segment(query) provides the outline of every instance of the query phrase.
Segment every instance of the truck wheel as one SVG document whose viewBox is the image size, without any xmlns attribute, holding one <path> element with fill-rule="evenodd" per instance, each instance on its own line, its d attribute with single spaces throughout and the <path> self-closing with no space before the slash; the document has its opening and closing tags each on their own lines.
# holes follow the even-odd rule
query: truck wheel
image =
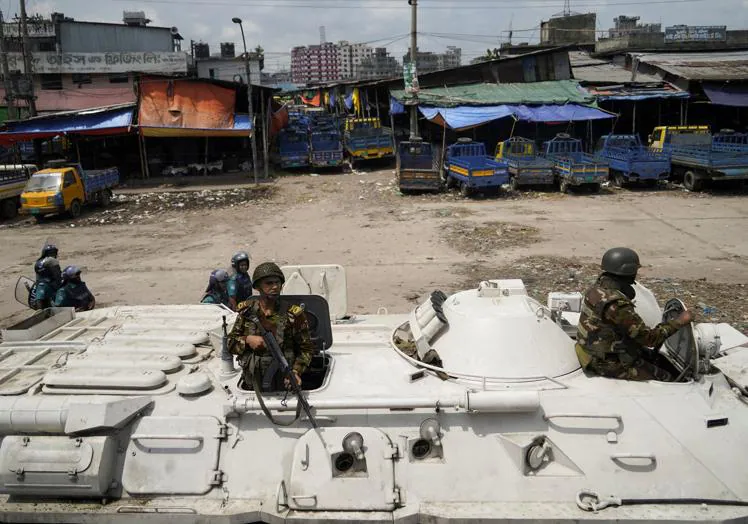
<svg viewBox="0 0 748 524">
<path fill-rule="evenodd" d="M 5 199 L 2 203 L 1 212 L 3 218 L 7 219 L 11 219 L 15 217 L 18 213 L 18 209 L 17 202 L 15 198 Z"/>
<path fill-rule="evenodd" d="M 445 181 L 445 185 L 447 189 L 450 189 L 455 187 L 455 179 L 452 177 L 448 175 L 447 176 Z"/>
<path fill-rule="evenodd" d="M 70 207 L 69 213 L 72 218 L 76 218 L 80 216 L 81 212 L 81 202 L 78 200 L 73 200 Z"/>
<path fill-rule="evenodd" d="M 111 191 L 107 189 L 102 192 L 100 199 L 100 205 L 105 208 L 109 206 L 111 202 L 111 198 L 112 196 Z"/>
<path fill-rule="evenodd" d="M 701 190 L 703 186 L 703 181 L 697 177 L 697 175 L 692 171 L 686 171 L 683 178 L 683 183 L 685 188 L 690 191 L 697 192 Z"/>
<path fill-rule="evenodd" d="M 569 192 L 569 185 L 567 181 L 562 179 L 560 182 L 560 192 L 565 194 Z"/>
<path fill-rule="evenodd" d="M 621 171 L 616 171 L 613 176 L 613 180 L 614 184 L 616 187 L 623 188 L 626 184 L 626 179 Z"/>
<path fill-rule="evenodd" d="M 460 192 L 463 197 L 468 197 L 472 194 L 472 190 L 466 182 L 461 182 L 460 187 Z"/>
<path fill-rule="evenodd" d="M 514 191 L 519 191 L 519 185 L 516 176 L 511 176 L 513 177 L 510 177 L 509 185 L 511 190 Z"/>
</svg>

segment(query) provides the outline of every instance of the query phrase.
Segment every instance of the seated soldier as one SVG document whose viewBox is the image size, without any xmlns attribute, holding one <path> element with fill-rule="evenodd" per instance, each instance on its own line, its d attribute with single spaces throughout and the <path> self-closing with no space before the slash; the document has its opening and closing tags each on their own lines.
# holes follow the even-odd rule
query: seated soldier
<svg viewBox="0 0 748 524">
<path fill-rule="evenodd" d="M 95 305 L 95 298 L 80 277 L 81 271 L 77 266 L 67 266 L 62 273 L 62 286 L 58 291 L 56 296 L 54 305 L 60 307 L 74 307 L 76 311 L 87 311 L 93 309 Z"/>
<path fill-rule="evenodd" d="M 286 376 L 282 382 L 278 372 L 273 377 L 265 377 L 271 367 L 273 360 L 267 349 L 257 326 L 261 323 L 265 330 L 273 334 L 293 371 L 298 383 L 301 384 L 301 377 L 311 361 L 315 350 L 311 337 L 307 317 L 303 308 L 297 304 L 284 301 L 280 294 L 285 278 L 281 270 L 275 263 L 268 262 L 258 265 L 253 274 L 253 287 L 259 291 L 259 297 L 248 300 L 239 304 L 237 320 L 228 336 L 228 347 L 230 352 L 238 356 L 243 370 L 243 389 L 263 389 L 263 381 L 269 390 L 275 391 L 290 387 L 290 382 Z"/>
<path fill-rule="evenodd" d="M 636 312 L 632 301 L 636 295 L 633 286 L 640 265 L 637 253 L 627 248 L 612 248 L 603 255 L 601 266 L 603 273 L 585 295 L 578 327 L 576 350 L 580 363 L 586 372 L 607 377 L 634 380 L 672 380 L 671 374 L 660 365 L 660 357 L 657 351 L 663 342 L 682 327 L 692 322 L 693 316 L 690 311 L 683 312 L 677 319 L 649 328 Z"/>
<path fill-rule="evenodd" d="M 227 284 L 229 280 L 229 276 L 228 272 L 222 269 L 215 269 L 210 275 L 208 287 L 207 287 L 201 300 L 201 303 L 212 304 L 221 304 L 229 307 L 229 299 L 227 289 Z"/>
</svg>

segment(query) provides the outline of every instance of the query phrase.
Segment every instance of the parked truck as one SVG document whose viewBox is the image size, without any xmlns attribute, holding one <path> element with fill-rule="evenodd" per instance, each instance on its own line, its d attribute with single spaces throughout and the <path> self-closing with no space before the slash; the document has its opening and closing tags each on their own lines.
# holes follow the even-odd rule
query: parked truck
<svg viewBox="0 0 748 524">
<path fill-rule="evenodd" d="M 393 157 L 395 154 L 393 133 L 391 129 L 382 126 L 379 118 L 350 118 L 345 121 L 344 136 L 344 146 L 352 165 L 357 161 Z"/>
<path fill-rule="evenodd" d="M 413 137 L 410 141 L 399 142 L 397 151 L 396 170 L 399 190 L 404 193 L 427 191 L 438 192 L 442 190 L 442 184 L 440 172 L 441 153 L 438 147 Z"/>
<path fill-rule="evenodd" d="M 543 150 L 543 156 L 553 162 L 555 175 L 562 193 L 566 193 L 571 188 L 587 188 L 595 192 L 599 191 L 602 183 L 608 179 L 608 165 L 599 158 L 584 152 L 582 141 L 571 137 L 566 134 L 559 134 L 551 140 L 544 143 Z"/>
<path fill-rule="evenodd" d="M 509 182 L 509 174 L 507 162 L 496 160 L 488 155 L 484 143 L 474 142 L 469 138 L 460 138 L 457 143 L 451 145 L 447 148 L 444 166 L 444 177 L 447 187 L 453 187 L 458 186 L 463 196 L 467 196 L 476 191 L 497 190 L 503 185 Z"/>
<path fill-rule="evenodd" d="M 495 159 L 507 162 L 510 177 L 509 184 L 512 189 L 516 190 L 525 185 L 552 185 L 556 182 L 553 170 L 553 163 L 548 159 L 538 156 L 537 147 L 534 141 L 520 137 L 513 137 L 497 144 Z"/>
<path fill-rule="evenodd" d="M 21 196 L 28 180 L 37 170 L 36 166 L 32 164 L 11 164 L 7 165 L 0 165 L 0 214 L 3 218 L 10 219 L 16 216 L 21 205 Z"/>
<path fill-rule="evenodd" d="M 288 127 L 280 131 L 277 141 L 277 162 L 282 169 L 305 167 L 310 165 L 309 142 L 307 130 L 299 127 Z"/>
<path fill-rule="evenodd" d="M 119 170 L 115 167 L 99 170 L 83 170 L 80 164 L 72 163 L 53 163 L 54 166 L 38 171 L 30 177 L 21 196 L 21 213 L 29 214 L 39 219 L 47 215 L 65 213 L 74 218 L 79 216 L 83 206 L 97 204 L 105 207 L 110 203 L 113 189 L 119 184 L 120 177 Z"/>
<path fill-rule="evenodd" d="M 670 158 L 666 153 L 649 150 L 642 142 L 638 135 L 604 135 L 598 141 L 596 149 L 596 156 L 603 161 L 608 163 L 611 179 L 616 186 L 621 187 L 629 183 L 643 183 L 654 187 L 659 180 L 667 180 L 670 175 Z"/>
<path fill-rule="evenodd" d="M 310 133 L 310 162 L 313 167 L 334 167 L 342 165 L 343 161 L 343 148 L 339 130 L 333 125 L 324 125 L 326 126 L 314 127 Z"/>
<path fill-rule="evenodd" d="M 671 173 L 674 178 L 682 180 L 685 187 L 692 191 L 700 191 L 706 181 L 718 182 L 741 181 L 748 179 L 748 152 L 744 145 L 732 143 L 721 137 L 713 137 L 707 126 L 664 126 L 655 128 L 650 136 L 650 150 L 667 153 L 671 162 Z"/>
</svg>

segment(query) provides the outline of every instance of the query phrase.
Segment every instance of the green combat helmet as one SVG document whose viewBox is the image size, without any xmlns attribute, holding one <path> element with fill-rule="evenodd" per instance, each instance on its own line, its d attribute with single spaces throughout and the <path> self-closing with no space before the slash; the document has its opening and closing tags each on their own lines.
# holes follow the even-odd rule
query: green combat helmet
<svg viewBox="0 0 748 524">
<path fill-rule="evenodd" d="M 252 279 L 254 288 L 257 289 L 260 281 L 268 277 L 278 277 L 281 281 L 282 286 L 285 282 L 285 277 L 278 265 L 272 262 L 265 262 L 256 267 L 253 273 Z"/>
<path fill-rule="evenodd" d="M 607 250 L 603 256 L 601 264 L 601 268 L 604 272 L 619 276 L 630 277 L 635 277 L 640 266 L 639 258 L 637 253 L 631 249 L 623 247 L 618 247 Z"/>
</svg>

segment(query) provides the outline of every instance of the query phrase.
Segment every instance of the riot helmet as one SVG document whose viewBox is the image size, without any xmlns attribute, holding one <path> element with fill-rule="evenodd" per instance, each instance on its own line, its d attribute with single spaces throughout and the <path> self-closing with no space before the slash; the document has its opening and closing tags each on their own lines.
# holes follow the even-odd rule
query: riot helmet
<svg viewBox="0 0 748 524">
<path fill-rule="evenodd" d="M 601 265 L 601 269 L 605 272 L 613 275 L 625 277 L 636 277 L 638 269 L 641 267 L 638 254 L 630 248 L 621 247 L 617 247 L 607 250 L 602 258 Z"/>
<path fill-rule="evenodd" d="M 242 251 L 233 255 L 231 259 L 231 265 L 234 270 L 238 273 L 247 273 L 249 268 L 250 260 L 249 253 Z M 246 268 L 242 269 L 242 262 L 246 262 Z"/>
<path fill-rule="evenodd" d="M 41 251 L 40 259 L 43 259 L 47 257 L 51 257 L 57 259 L 58 257 L 58 249 L 56 245 L 52 243 L 45 243 Z"/>
<path fill-rule="evenodd" d="M 71 265 L 65 268 L 62 273 L 62 279 L 63 283 L 72 282 L 70 281 L 80 280 L 81 270 L 77 266 Z"/>
<path fill-rule="evenodd" d="M 224 288 L 226 285 L 230 277 L 227 271 L 221 269 L 217 269 L 211 272 L 209 280 L 209 289 Z"/>
<path fill-rule="evenodd" d="M 40 277 L 58 281 L 61 277 L 59 262 L 53 257 L 44 257 L 35 263 L 34 267 L 36 274 Z"/>
<path fill-rule="evenodd" d="M 275 277 L 279 279 L 282 286 L 285 282 L 285 277 L 278 265 L 272 262 L 266 262 L 257 266 L 254 271 L 252 279 L 254 288 L 260 290 L 259 285 L 262 280 L 271 277 Z"/>
</svg>

